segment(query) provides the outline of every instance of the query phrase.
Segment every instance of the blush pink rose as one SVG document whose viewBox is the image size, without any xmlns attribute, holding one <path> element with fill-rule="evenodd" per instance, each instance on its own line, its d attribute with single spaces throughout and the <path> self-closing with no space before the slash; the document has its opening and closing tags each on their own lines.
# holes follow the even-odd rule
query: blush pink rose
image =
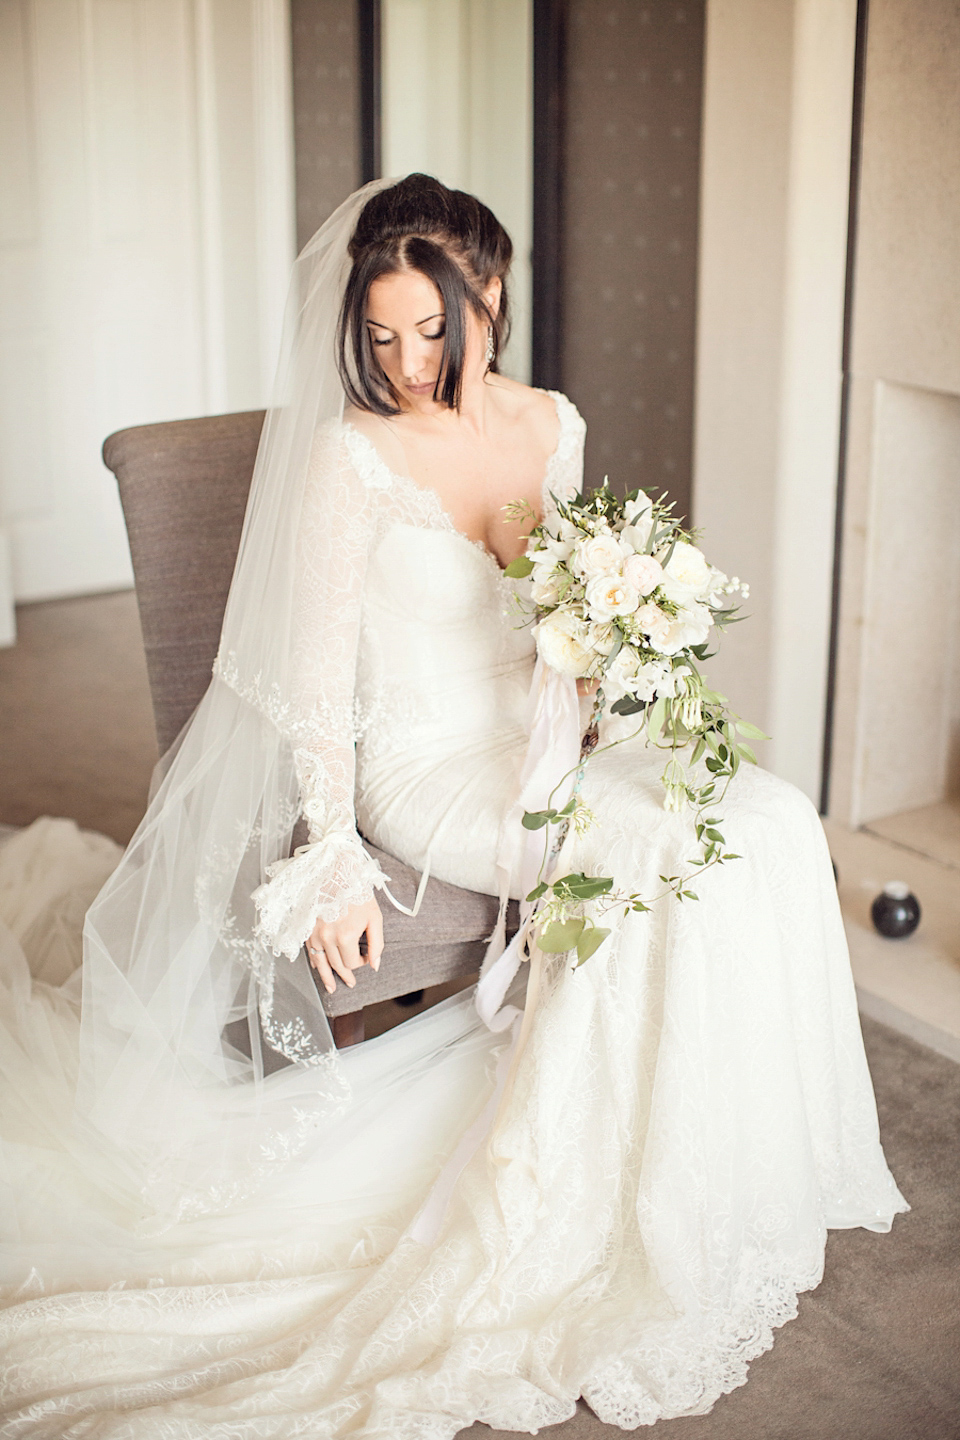
<svg viewBox="0 0 960 1440">
<path fill-rule="evenodd" d="M 625 560 L 622 572 L 625 580 L 642 596 L 646 596 L 656 589 L 663 575 L 663 569 L 659 561 L 651 555 L 632 554 Z"/>
</svg>

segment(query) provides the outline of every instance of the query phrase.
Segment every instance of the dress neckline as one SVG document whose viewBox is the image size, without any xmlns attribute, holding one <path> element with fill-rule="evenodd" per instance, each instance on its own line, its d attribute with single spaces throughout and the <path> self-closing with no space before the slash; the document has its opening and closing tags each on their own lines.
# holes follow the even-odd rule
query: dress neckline
<svg viewBox="0 0 960 1440">
<path fill-rule="evenodd" d="M 381 476 L 427 499 L 444 523 L 444 528 L 486 557 L 502 578 L 506 570 L 494 552 L 481 540 L 472 538 L 458 527 L 436 491 L 431 487 L 418 484 L 412 477 L 393 471 L 372 440 L 349 421 L 341 421 L 343 428 L 359 440 L 372 457 Z M 553 400 L 558 422 L 557 440 L 546 461 L 544 476 L 540 486 L 540 514 L 537 523 L 541 523 L 546 513 L 550 496 L 549 487 L 568 432 L 568 418 L 580 418 L 573 404 L 559 392 L 532 386 Z"/>
</svg>

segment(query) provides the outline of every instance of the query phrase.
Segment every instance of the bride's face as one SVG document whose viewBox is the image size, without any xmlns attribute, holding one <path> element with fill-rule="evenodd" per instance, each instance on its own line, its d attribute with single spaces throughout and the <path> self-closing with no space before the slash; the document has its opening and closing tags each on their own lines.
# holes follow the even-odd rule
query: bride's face
<svg viewBox="0 0 960 1440">
<path fill-rule="evenodd" d="M 412 270 L 381 276 L 369 288 L 366 319 L 375 357 L 405 408 L 427 412 L 442 408 L 432 397 L 440 373 L 444 344 L 444 305 L 439 291 L 431 280 L 419 271 Z M 486 367 L 486 326 L 468 305 L 466 312 L 466 339 L 463 373 L 464 389 L 482 380 Z M 484 297 L 494 307 L 499 295 L 499 281 L 495 281 L 490 294 Z"/>
</svg>

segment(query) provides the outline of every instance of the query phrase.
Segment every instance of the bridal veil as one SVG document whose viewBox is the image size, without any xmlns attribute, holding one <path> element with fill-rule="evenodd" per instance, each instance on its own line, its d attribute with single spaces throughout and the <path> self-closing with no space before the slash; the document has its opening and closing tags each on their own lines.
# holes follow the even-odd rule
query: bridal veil
<svg viewBox="0 0 960 1440">
<path fill-rule="evenodd" d="M 352 815 L 356 619 L 349 606 L 351 545 L 362 544 L 362 519 L 338 507 L 336 447 L 317 445 L 317 436 L 336 432 L 344 398 L 335 355 L 338 314 L 349 267 L 348 243 L 364 203 L 388 182 L 378 180 L 349 198 L 311 240 L 295 263 L 274 401 L 264 425 L 214 673 L 203 700 L 161 766 L 149 808 L 119 865 L 85 918 L 83 975 L 62 991 L 34 985 L 32 1026 L 25 1023 L 26 990 L 6 996 L 0 1018 L 0 1068 L 35 1064 L 38 1084 L 52 1085 L 48 1051 L 57 1050 L 63 1132 L 56 1143 L 93 1158 L 124 1192 L 138 1191 L 144 1233 L 158 1233 L 180 1220 L 223 1207 L 310 1144 L 319 1124 L 346 1100 L 346 1086 L 312 974 L 298 945 L 289 945 L 297 959 L 278 957 L 264 938 L 251 895 L 266 874 L 281 871 L 300 811 L 300 767 L 326 763 L 325 783 L 332 800 L 316 843 L 293 864 L 310 865 L 343 895 L 378 878 L 356 835 Z M 307 503 L 322 533 L 304 569 L 301 528 Z M 9 1173 L 13 1158 L 9 1146 L 0 1159 Z M 44 1139 L 35 1153 L 42 1170 Z"/>
</svg>

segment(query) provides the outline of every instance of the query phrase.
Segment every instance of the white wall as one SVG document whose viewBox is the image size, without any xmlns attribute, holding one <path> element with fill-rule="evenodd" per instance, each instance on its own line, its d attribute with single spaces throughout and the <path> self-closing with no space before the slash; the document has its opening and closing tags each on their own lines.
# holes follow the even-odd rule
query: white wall
<svg viewBox="0 0 960 1440">
<path fill-rule="evenodd" d="M 943 799 L 960 789 L 960 164 L 960 11 L 955 0 L 871 0 L 866 63 L 861 189 L 855 274 L 848 447 L 836 707 L 829 814 L 851 826 Z"/>
<path fill-rule="evenodd" d="M 514 242 L 511 294 L 514 330 L 501 367 L 520 380 L 529 380 L 532 216 L 532 10 L 530 0 L 382 0 L 382 122 L 383 174 L 396 177 L 415 171 L 432 174 L 450 186 L 474 193 L 496 213 Z"/>
<path fill-rule="evenodd" d="M 869 547 L 864 589 L 861 668 L 855 739 L 857 759 L 851 808 L 858 824 L 943 800 L 949 789 L 953 725 L 960 716 L 955 708 L 954 677 L 960 667 L 960 397 L 881 381 L 875 400 L 873 479 L 867 528 Z"/>
<path fill-rule="evenodd" d="M 258 408 L 268 402 L 278 355 L 284 303 L 295 249 L 293 154 L 288 0 L 198 0 L 196 11 L 197 59 L 197 145 L 200 186 L 205 338 L 205 408 L 211 412 Z"/>
<path fill-rule="evenodd" d="M 702 158 L 697 387 L 693 513 L 711 560 L 751 581 L 750 619 L 730 630 L 710 672 L 737 708 L 773 736 L 761 754 L 764 763 L 817 799 L 820 788 L 837 466 L 848 185 L 856 0 L 708 0 Z"/>
<path fill-rule="evenodd" d="M 100 444 L 111 430 L 142 423 L 265 403 L 294 241 L 287 0 L 0 0 L 0 142 L 5 194 L 0 220 L 0 548 L 5 537 L 11 582 L 6 598 L 29 600 L 122 587 L 132 580 L 114 479 L 99 461 Z"/>
</svg>

